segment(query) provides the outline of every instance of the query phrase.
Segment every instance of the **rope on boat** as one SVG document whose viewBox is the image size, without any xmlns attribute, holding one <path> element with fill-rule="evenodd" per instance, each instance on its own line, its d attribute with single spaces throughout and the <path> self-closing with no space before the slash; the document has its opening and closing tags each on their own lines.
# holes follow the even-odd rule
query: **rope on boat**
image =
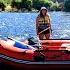
<svg viewBox="0 0 70 70">
<path fill-rule="evenodd" d="M 18 59 L 13 58 L 2 54 L 0 54 L 0 58 L 1 58 L 14 62 L 23 64 L 24 63 L 25 64 L 31 62 L 29 61 Z"/>
</svg>

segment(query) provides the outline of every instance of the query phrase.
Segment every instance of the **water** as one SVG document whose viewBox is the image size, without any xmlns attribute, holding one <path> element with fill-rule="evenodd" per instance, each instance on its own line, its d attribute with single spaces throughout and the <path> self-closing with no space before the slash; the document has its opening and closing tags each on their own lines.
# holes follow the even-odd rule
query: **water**
<svg viewBox="0 0 70 70">
<path fill-rule="evenodd" d="M 31 37 L 36 36 L 36 23 L 35 25 L 37 15 L 39 14 L 37 13 L 0 13 L 0 37 L 4 37 L 11 36 L 9 37 L 14 36 L 12 37 L 18 36 L 22 37 L 23 36 Z M 51 17 L 51 21 L 52 31 L 52 36 L 51 34 L 52 38 L 53 39 L 70 39 L 70 13 L 62 12 L 49 12 L 49 13 Z"/>
<path fill-rule="evenodd" d="M 52 38 L 55 39 L 70 39 L 70 13 L 68 12 L 69 13 L 63 12 L 53 12 L 51 13 L 52 23 L 52 31 L 53 29 L 52 34 Z"/>
</svg>

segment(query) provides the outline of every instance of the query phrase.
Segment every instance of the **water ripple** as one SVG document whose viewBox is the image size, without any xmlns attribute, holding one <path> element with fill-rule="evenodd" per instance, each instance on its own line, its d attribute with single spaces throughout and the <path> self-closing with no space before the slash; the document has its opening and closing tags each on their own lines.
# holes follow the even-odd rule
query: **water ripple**
<svg viewBox="0 0 70 70">
<path fill-rule="evenodd" d="M 38 14 L 39 13 L 0 13 L 0 37 L 13 36 L 24 36 L 22 35 L 26 34 L 31 37 L 32 36 L 36 36 L 36 23 L 35 25 L 36 21 L 36 18 Z M 62 12 L 49 12 L 49 13 L 51 17 L 52 32 L 52 39 L 58 39 L 62 38 L 66 39 L 69 38 L 70 40 L 70 13 Z"/>
</svg>

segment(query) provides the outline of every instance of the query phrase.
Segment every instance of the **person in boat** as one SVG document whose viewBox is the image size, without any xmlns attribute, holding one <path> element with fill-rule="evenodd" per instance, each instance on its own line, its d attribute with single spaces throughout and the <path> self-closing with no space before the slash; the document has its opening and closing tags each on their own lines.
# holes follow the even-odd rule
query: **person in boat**
<svg viewBox="0 0 70 70">
<path fill-rule="evenodd" d="M 41 13 L 37 16 L 36 21 L 36 25 L 37 35 L 38 35 L 40 39 L 44 39 L 45 36 L 45 39 L 49 39 L 50 37 L 51 30 L 50 17 L 48 13 L 48 11 L 46 7 L 41 7 L 40 12 Z"/>
<path fill-rule="evenodd" d="M 6 40 L 6 41 L 1 39 L 0 42 L 1 46 L 3 46 L 3 48 L 13 51 L 17 52 L 21 52 L 30 53 L 34 53 L 35 50 L 37 50 L 37 48 L 35 48 L 29 45 L 25 42 L 17 41 L 19 40 L 11 39 L 10 38 Z"/>
</svg>

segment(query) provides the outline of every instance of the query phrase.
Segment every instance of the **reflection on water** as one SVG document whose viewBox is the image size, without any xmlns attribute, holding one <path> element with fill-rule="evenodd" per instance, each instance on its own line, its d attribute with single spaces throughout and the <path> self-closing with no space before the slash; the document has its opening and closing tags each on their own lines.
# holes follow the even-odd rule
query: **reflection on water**
<svg viewBox="0 0 70 70">
<path fill-rule="evenodd" d="M 0 13 L 0 37 L 15 36 L 20 36 L 27 35 L 27 37 L 37 36 L 36 35 L 36 26 L 35 21 L 38 14 L 39 13 Z M 70 13 L 62 12 L 50 12 L 51 19 L 52 31 L 52 39 L 70 39 Z"/>
</svg>

